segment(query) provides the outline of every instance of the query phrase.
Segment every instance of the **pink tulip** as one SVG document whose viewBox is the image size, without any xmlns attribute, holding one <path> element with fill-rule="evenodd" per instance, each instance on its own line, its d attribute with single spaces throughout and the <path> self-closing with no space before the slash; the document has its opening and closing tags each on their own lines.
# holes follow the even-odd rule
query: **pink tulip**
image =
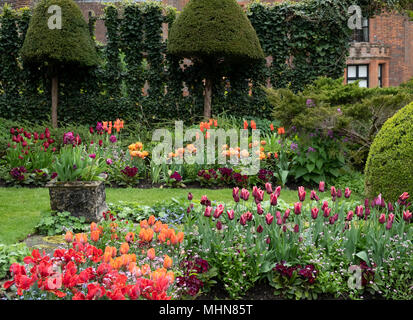
<svg viewBox="0 0 413 320">
<path fill-rule="evenodd" d="M 404 211 L 403 214 L 403 218 L 406 222 L 410 222 L 409 221 L 412 217 L 412 211 L 411 213 L 408 209 L 407 211 Z"/>
<path fill-rule="evenodd" d="M 345 198 L 350 198 L 351 193 L 352 191 L 347 187 L 345 190 Z"/>
<path fill-rule="evenodd" d="M 354 215 L 354 212 L 353 211 L 349 211 L 347 214 L 346 219 L 347 221 L 351 221 Z"/>
<path fill-rule="evenodd" d="M 270 183 L 266 183 L 265 186 L 266 191 L 268 194 L 272 194 L 273 192 L 272 188 L 272 184 Z"/>
<path fill-rule="evenodd" d="M 306 192 L 304 187 L 302 186 L 301 185 L 298 189 L 298 195 L 299 199 L 301 202 L 305 201 Z"/>
<path fill-rule="evenodd" d="M 276 194 L 274 193 L 273 192 L 270 196 L 270 203 L 272 206 L 276 206 L 278 202 L 278 198 Z"/>
<path fill-rule="evenodd" d="M 355 211 L 357 216 L 360 218 L 364 217 L 363 216 L 364 207 L 362 205 L 358 205 L 360 206 L 357 206 Z"/>
<path fill-rule="evenodd" d="M 320 181 L 319 184 L 319 192 L 324 192 L 325 190 L 325 182 L 324 181 Z"/>
<path fill-rule="evenodd" d="M 271 225 L 271 224 L 273 221 L 274 217 L 269 213 L 266 213 L 268 214 L 265 216 L 266 223 L 269 225 Z"/>
<path fill-rule="evenodd" d="M 241 191 L 241 199 L 244 199 L 242 200 L 247 201 L 249 197 L 249 191 L 247 189 L 243 188 Z"/>
<path fill-rule="evenodd" d="M 386 216 L 383 212 L 379 217 L 379 223 L 384 224 L 386 221 Z"/>
<path fill-rule="evenodd" d="M 313 219 L 317 219 L 318 214 L 319 210 L 318 208 L 312 208 L 311 211 L 311 215 Z"/>
<path fill-rule="evenodd" d="M 228 210 L 227 213 L 229 220 L 233 220 L 235 215 L 234 212 L 234 210 L 230 209 L 232 210 Z"/>
<path fill-rule="evenodd" d="M 207 217 L 211 217 L 212 207 L 208 206 L 205 208 L 204 216 Z"/>
<path fill-rule="evenodd" d="M 219 204 L 215 210 L 214 213 L 213 217 L 216 219 L 218 219 L 224 211 L 224 206 L 223 204 Z"/>
<path fill-rule="evenodd" d="M 279 195 L 280 197 L 281 191 L 281 186 L 277 186 L 275 192 L 275 193 L 278 199 Z"/>
<path fill-rule="evenodd" d="M 260 203 L 258 203 L 257 206 L 257 214 L 261 215 L 265 212 L 264 211 Z"/>
</svg>

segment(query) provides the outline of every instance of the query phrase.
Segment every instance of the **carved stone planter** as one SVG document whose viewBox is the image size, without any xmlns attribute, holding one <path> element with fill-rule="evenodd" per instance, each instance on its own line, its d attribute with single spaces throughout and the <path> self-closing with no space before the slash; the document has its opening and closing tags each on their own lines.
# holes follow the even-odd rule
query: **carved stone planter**
<svg viewBox="0 0 413 320">
<path fill-rule="evenodd" d="M 50 201 L 50 205 L 52 210 L 60 212 L 66 211 L 77 217 L 84 217 L 87 222 L 96 222 L 102 219 L 102 213 L 108 210 L 106 203 L 106 199 L 105 186 L 103 181 L 75 181 L 71 182 L 50 182 L 46 185 L 49 189 Z"/>
</svg>

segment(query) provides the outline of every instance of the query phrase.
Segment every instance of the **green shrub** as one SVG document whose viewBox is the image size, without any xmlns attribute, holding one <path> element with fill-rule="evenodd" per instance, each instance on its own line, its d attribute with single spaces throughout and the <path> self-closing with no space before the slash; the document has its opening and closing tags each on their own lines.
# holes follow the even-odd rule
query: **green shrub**
<svg viewBox="0 0 413 320">
<path fill-rule="evenodd" d="M 8 274 L 11 264 L 16 263 L 21 263 L 26 256 L 30 255 L 30 252 L 25 243 L 17 243 L 19 244 L 8 245 L 0 244 L 0 279 L 5 278 Z"/>
<path fill-rule="evenodd" d="M 79 218 L 71 215 L 70 212 L 61 212 L 50 211 L 46 212 L 41 212 L 41 219 L 39 223 L 35 228 L 37 234 L 51 236 L 63 234 L 68 230 L 70 230 L 75 233 L 83 232 L 88 230 L 90 224 L 86 222 L 84 217 Z"/>
<path fill-rule="evenodd" d="M 413 103 L 410 104 L 398 111 L 394 116 L 387 120 L 374 140 L 369 153 L 366 165 L 365 174 L 365 184 L 366 192 L 369 197 L 374 197 L 381 193 L 384 198 L 388 201 L 392 201 L 398 198 L 404 191 L 413 194 L 413 128 Z"/>
</svg>

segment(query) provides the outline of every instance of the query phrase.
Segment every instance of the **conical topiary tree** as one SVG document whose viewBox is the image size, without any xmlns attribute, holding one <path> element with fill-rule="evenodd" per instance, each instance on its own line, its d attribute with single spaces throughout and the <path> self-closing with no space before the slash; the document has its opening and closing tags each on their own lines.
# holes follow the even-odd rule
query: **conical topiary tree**
<svg viewBox="0 0 413 320">
<path fill-rule="evenodd" d="M 183 11 L 173 23 L 168 36 L 168 52 L 173 55 L 190 59 L 195 63 L 200 63 L 204 65 L 206 72 L 204 106 L 204 118 L 210 118 L 211 114 L 211 106 L 213 79 L 224 70 L 223 64 L 246 63 L 265 58 L 255 31 L 243 10 L 235 0 L 190 0 Z"/>
<path fill-rule="evenodd" d="M 87 24 L 78 5 L 72 0 L 40 0 L 34 9 L 21 52 L 23 60 L 25 64 L 37 65 L 46 68 L 48 75 L 51 79 L 52 87 L 52 126 L 57 128 L 58 81 L 58 75 L 59 67 L 68 65 L 74 68 L 95 66 L 98 62 L 98 58 L 93 40 L 91 38 Z M 61 18 L 61 24 L 58 23 L 59 15 Z"/>
</svg>

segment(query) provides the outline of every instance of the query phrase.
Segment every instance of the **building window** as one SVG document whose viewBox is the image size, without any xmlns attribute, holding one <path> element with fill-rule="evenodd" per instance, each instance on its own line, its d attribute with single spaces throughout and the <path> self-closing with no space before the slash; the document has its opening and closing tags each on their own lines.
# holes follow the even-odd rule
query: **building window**
<svg viewBox="0 0 413 320">
<path fill-rule="evenodd" d="M 355 29 L 351 37 L 351 42 L 369 42 L 369 19 L 367 18 L 363 18 L 362 21 L 362 29 Z"/>
<path fill-rule="evenodd" d="M 378 69 L 378 81 L 379 87 L 383 87 L 382 74 L 383 76 L 383 64 L 379 64 Z"/>
<path fill-rule="evenodd" d="M 347 68 L 347 83 L 352 83 L 356 81 L 359 81 L 359 86 L 362 87 L 367 88 L 369 85 L 369 79 L 368 75 L 369 67 L 368 65 L 348 65 Z"/>
</svg>

